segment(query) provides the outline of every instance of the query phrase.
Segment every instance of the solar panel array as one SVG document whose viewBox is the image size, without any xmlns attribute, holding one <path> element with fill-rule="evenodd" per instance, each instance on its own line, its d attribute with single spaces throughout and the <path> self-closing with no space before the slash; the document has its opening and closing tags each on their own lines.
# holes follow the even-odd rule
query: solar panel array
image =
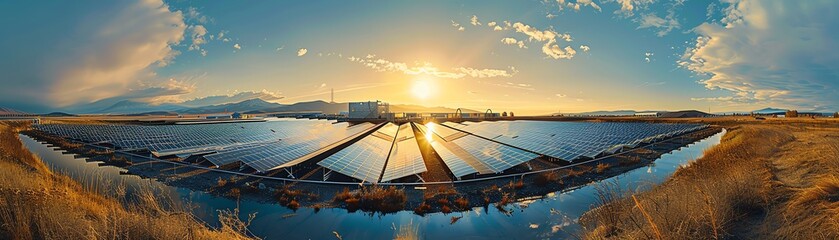
<svg viewBox="0 0 839 240">
<path fill-rule="evenodd" d="M 601 123 L 579 122 L 522 121 L 499 121 L 497 122 L 469 122 L 461 124 L 455 123 L 443 123 L 446 126 L 499 142 L 544 155 L 569 161 L 583 157 L 593 158 L 604 153 L 613 153 L 625 147 L 633 148 L 643 143 L 648 143 L 708 127 L 707 125 L 697 124 L 670 124 L 605 122 Z"/>
<path fill-rule="evenodd" d="M 378 182 L 379 178 L 382 173 L 394 140 L 397 134 L 399 127 L 392 123 L 387 123 L 378 130 L 319 162 L 318 165 L 345 175 L 368 182 Z"/>
<path fill-rule="evenodd" d="M 414 132 L 413 125 L 422 134 L 452 174 L 459 179 L 467 175 L 500 173 L 543 155 L 570 161 L 586 157 L 591 158 L 709 127 L 701 124 L 654 124 L 648 123 L 517 121 L 488 121 L 459 123 L 447 122 L 442 124 L 430 123 L 423 125 L 387 123 L 352 144 L 316 163 L 325 168 L 367 182 L 388 182 L 428 171 Z M 371 130 L 377 125 L 366 123 L 352 125 L 332 121 L 283 119 L 257 123 L 234 123 L 195 125 L 110 125 L 44 124 L 34 127 L 47 133 L 91 143 L 109 143 L 120 149 L 147 149 L 160 156 L 176 154 L 182 157 L 200 153 L 211 163 L 217 166 L 240 162 L 261 172 L 294 166 Z"/>
<path fill-rule="evenodd" d="M 280 119 L 258 123 L 237 123 L 186 125 L 115 125 L 111 124 L 89 125 L 67 124 L 44 124 L 35 126 L 40 130 L 58 136 L 94 143 L 109 143 L 120 149 L 147 149 L 160 156 L 176 154 L 187 154 L 217 152 L 205 156 L 209 161 L 218 166 L 240 161 L 260 171 L 267 171 L 294 161 L 303 156 L 325 146 L 362 132 L 367 129 L 371 128 L 374 124 L 366 123 L 350 127 L 347 123 L 337 123 L 333 121 L 319 120 Z"/>
<path fill-rule="evenodd" d="M 422 173 L 427 171 L 423 157 L 421 153 L 411 124 L 402 124 L 400 127 L 387 162 L 387 165 L 380 181 L 383 182 L 387 182 L 404 177 Z"/>
</svg>

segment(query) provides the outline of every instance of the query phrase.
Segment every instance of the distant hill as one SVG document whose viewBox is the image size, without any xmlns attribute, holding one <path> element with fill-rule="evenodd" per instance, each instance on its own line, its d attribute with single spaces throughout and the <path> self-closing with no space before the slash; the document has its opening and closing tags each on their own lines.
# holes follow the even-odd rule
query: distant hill
<svg viewBox="0 0 839 240">
<path fill-rule="evenodd" d="M 108 107 L 94 112 L 95 113 L 118 114 L 128 114 L 144 112 L 165 111 L 176 111 L 181 110 L 187 108 L 182 106 L 174 104 L 168 104 L 152 105 L 148 103 L 132 101 L 128 100 L 124 100 L 116 103 Z"/>
<path fill-rule="evenodd" d="M 788 109 L 771 108 L 770 107 L 766 108 L 752 111 L 753 113 L 760 114 L 775 114 L 779 113 L 781 114 L 785 114 Z"/>
<path fill-rule="evenodd" d="M 77 116 L 75 115 L 62 112 L 52 112 L 47 114 L 42 114 L 39 116 L 48 117 L 66 117 Z"/>
<path fill-rule="evenodd" d="M 184 110 L 178 112 L 182 113 L 193 114 L 204 114 L 208 113 L 229 112 L 246 112 L 254 110 L 269 109 L 283 106 L 280 104 L 267 102 L 263 100 L 258 98 L 253 99 L 245 100 L 240 102 L 215 105 L 192 108 Z"/>
<path fill-rule="evenodd" d="M 390 105 L 390 112 L 399 112 L 422 113 L 453 113 L 458 109 L 449 108 L 440 106 L 436 107 L 428 107 L 417 105 L 399 105 L 394 104 Z M 479 113 L 480 111 L 469 109 L 461 108 L 461 112 L 466 113 Z"/>
<path fill-rule="evenodd" d="M 617 110 L 613 111 L 597 111 L 577 113 L 572 113 L 566 114 L 564 115 L 581 116 L 632 116 L 641 113 L 650 113 L 663 112 L 661 111 L 645 111 L 625 110 Z"/>
<path fill-rule="evenodd" d="M 263 92 L 241 92 L 233 95 L 219 95 L 202 97 L 189 100 L 177 104 L 184 106 L 192 108 L 197 107 L 209 106 L 214 105 L 219 105 L 231 103 L 236 103 L 257 98 L 262 100 L 271 101 L 283 98 L 269 93 Z"/>
<path fill-rule="evenodd" d="M 126 114 L 126 116 L 175 116 L 179 115 L 179 113 L 170 111 L 151 111 L 153 112 L 136 113 L 130 114 Z"/>
<path fill-rule="evenodd" d="M 276 107 L 270 108 L 261 109 L 260 111 L 265 112 L 289 112 L 312 111 L 319 111 L 323 113 L 331 114 L 335 114 L 348 111 L 348 103 L 331 103 L 319 100 L 315 101 L 305 102 L 300 102 L 292 104 L 286 105 L 281 105 Z"/>
<path fill-rule="evenodd" d="M 695 118 L 712 116 L 713 115 L 707 113 L 695 110 L 683 110 L 685 111 L 665 112 L 661 112 L 659 113 L 659 117 L 668 118 Z"/>
</svg>

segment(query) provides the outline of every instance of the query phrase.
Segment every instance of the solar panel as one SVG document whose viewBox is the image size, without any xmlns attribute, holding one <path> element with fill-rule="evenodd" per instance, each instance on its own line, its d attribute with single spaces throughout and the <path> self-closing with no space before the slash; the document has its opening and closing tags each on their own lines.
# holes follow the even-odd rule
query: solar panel
<svg viewBox="0 0 839 240">
<path fill-rule="evenodd" d="M 392 123 L 388 123 L 371 134 L 366 136 L 355 143 L 322 160 L 317 164 L 323 167 L 366 182 L 378 182 L 383 170 L 394 139 L 397 134 L 398 126 Z"/>
<path fill-rule="evenodd" d="M 274 148 L 266 149 L 264 153 L 268 157 L 253 161 L 245 161 L 244 163 L 261 172 L 265 172 L 276 169 L 294 166 L 311 158 L 313 153 L 322 151 L 328 146 L 347 140 L 353 136 L 370 129 L 373 125 L 369 123 L 360 124 L 348 128 L 348 123 L 337 123 L 335 124 L 327 124 L 309 129 L 304 133 L 307 135 L 295 136 L 287 141 L 283 141 Z"/>
<path fill-rule="evenodd" d="M 391 150 L 390 156 L 387 161 L 387 165 L 380 181 L 382 182 L 386 182 L 412 175 L 422 173 L 427 171 L 427 169 L 414 134 L 411 124 L 402 124 L 399 128 L 394 145 Z"/>
<path fill-rule="evenodd" d="M 459 156 L 453 152 L 446 146 L 443 144 L 447 144 L 444 139 L 429 129 L 445 128 L 432 122 L 425 125 L 419 125 L 421 124 L 414 125 L 425 135 L 425 139 L 429 142 L 431 146 L 455 177 L 459 179 L 464 176 L 477 173 L 479 171 L 471 165 L 477 164 L 482 165 L 475 160 L 471 164 L 463 159 L 466 158 L 468 159 L 472 156 Z"/>
<path fill-rule="evenodd" d="M 538 155 L 481 138 L 461 132 L 457 133 L 452 133 L 452 131 L 458 131 L 445 126 L 465 127 L 466 125 L 448 122 L 442 125 L 431 123 L 428 124 L 435 133 L 449 133 L 447 134 L 438 134 L 442 136 L 454 134 L 460 136 L 445 143 L 441 142 L 442 145 L 456 154 L 460 152 L 460 157 L 481 174 L 499 173 L 521 164 L 537 158 Z"/>
</svg>

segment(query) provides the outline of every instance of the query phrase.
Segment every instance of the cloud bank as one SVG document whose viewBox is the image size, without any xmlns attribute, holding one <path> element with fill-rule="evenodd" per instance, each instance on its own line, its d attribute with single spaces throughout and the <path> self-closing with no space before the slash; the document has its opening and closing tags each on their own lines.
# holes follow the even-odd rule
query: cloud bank
<svg viewBox="0 0 839 240">
<path fill-rule="evenodd" d="M 511 77 L 516 73 L 514 69 L 510 71 L 499 69 L 480 69 L 468 67 L 458 67 L 454 68 L 450 71 L 441 70 L 430 63 L 419 64 L 412 66 L 402 62 L 396 62 L 376 57 L 375 55 L 368 55 L 362 58 L 358 57 L 352 57 L 346 58 L 350 61 L 359 63 L 369 68 L 382 72 L 400 72 L 407 75 L 427 75 L 442 78 L 458 79 L 466 77 L 478 78 Z"/>
<path fill-rule="evenodd" d="M 701 35 L 697 39 L 695 46 L 687 50 L 680 61 L 680 65 L 696 73 L 707 77 L 699 82 L 709 89 L 720 89 L 732 92 L 731 96 L 693 99 L 728 102 L 732 104 L 759 103 L 775 106 L 820 110 L 839 110 L 839 44 L 835 40 L 839 35 L 834 29 L 839 29 L 839 2 L 829 0 L 809 1 L 805 2 L 795 1 L 740 1 L 734 3 L 721 23 L 706 23 L 699 26 L 694 30 Z"/>
<path fill-rule="evenodd" d="M 0 15 L 8 19 L 0 21 L 0 25 L 6 32 L 13 33 L 0 38 L 0 51 L 4 54 L 0 58 L 3 86 L 15 86 L 0 88 L 0 102 L 39 111 L 52 107 L 66 106 L 75 103 L 112 97 L 128 93 L 130 88 L 139 87 L 138 82 L 155 79 L 154 68 L 169 64 L 179 52 L 171 48 L 183 40 L 186 28 L 181 11 L 171 11 L 167 5 L 160 0 L 138 1 L 72 1 L 42 2 L 24 1 L 0 4 Z M 202 45 L 204 32 L 196 27 L 192 29 L 192 45 L 197 49 Z"/>
</svg>

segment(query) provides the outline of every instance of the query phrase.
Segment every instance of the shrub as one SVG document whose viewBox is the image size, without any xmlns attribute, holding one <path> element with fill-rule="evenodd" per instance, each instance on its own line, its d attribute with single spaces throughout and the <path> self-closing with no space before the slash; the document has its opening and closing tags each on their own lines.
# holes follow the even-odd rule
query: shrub
<svg viewBox="0 0 839 240">
<path fill-rule="evenodd" d="M 446 206 L 449 205 L 449 200 L 445 198 L 442 198 L 438 200 L 438 204 L 442 206 Z"/>
<path fill-rule="evenodd" d="M 222 178 L 219 178 L 217 181 L 217 187 L 223 187 L 227 184 L 227 180 Z"/>
<path fill-rule="evenodd" d="M 431 206 L 423 202 L 418 207 L 414 209 L 414 212 L 419 215 L 423 215 L 431 210 Z"/>
<path fill-rule="evenodd" d="M 524 188 L 524 186 L 523 179 L 519 179 L 521 180 L 514 182 L 516 183 L 511 182 L 511 187 L 514 189 L 518 190 Z"/>
<path fill-rule="evenodd" d="M 360 200 L 357 198 L 351 197 L 351 198 L 345 200 L 347 210 L 351 212 L 354 212 L 360 208 Z"/>
<path fill-rule="evenodd" d="M 460 209 L 464 210 L 468 208 L 469 206 L 469 200 L 464 197 L 461 197 L 455 200 L 455 205 Z"/>
<path fill-rule="evenodd" d="M 336 193 L 335 197 L 333 199 L 334 202 L 344 202 L 348 199 L 352 197 L 352 195 L 350 192 L 348 187 L 344 187 L 343 191 Z"/>
<path fill-rule="evenodd" d="M 292 200 L 285 206 L 288 207 L 288 208 L 296 211 L 300 206 L 300 205 L 296 200 Z"/>
<path fill-rule="evenodd" d="M 611 167 L 611 165 L 606 163 L 599 163 L 596 167 L 596 172 L 599 174 L 601 174 L 607 170 Z"/>
<path fill-rule="evenodd" d="M 641 158 L 636 156 L 628 156 L 624 157 L 621 157 L 619 161 L 619 165 L 622 166 L 628 166 L 637 164 L 641 162 Z"/>
<path fill-rule="evenodd" d="M 534 179 L 534 184 L 538 186 L 545 186 L 552 182 L 558 181 L 559 177 L 556 171 L 551 171 L 549 172 L 545 172 L 538 174 L 537 175 Z"/>
</svg>

